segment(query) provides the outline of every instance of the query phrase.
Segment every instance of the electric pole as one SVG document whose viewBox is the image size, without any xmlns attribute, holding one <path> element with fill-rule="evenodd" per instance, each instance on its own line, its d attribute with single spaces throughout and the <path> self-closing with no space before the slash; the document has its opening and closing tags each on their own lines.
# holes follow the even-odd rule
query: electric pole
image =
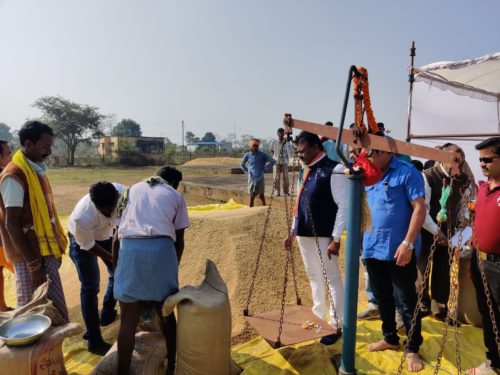
<svg viewBox="0 0 500 375">
<path fill-rule="evenodd" d="M 184 125 L 185 127 L 184 122 L 182 119 L 182 141 L 181 152 L 181 156 L 184 156 Z"/>
</svg>

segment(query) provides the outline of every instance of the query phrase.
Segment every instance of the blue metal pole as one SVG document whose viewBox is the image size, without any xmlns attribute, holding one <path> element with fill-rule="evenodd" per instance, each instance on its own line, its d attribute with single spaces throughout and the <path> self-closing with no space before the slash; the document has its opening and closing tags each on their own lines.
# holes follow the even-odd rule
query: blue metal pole
<svg viewBox="0 0 500 375">
<path fill-rule="evenodd" d="M 363 178 L 361 173 L 354 170 L 353 165 L 343 154 L 341 148 L 341 143 L 350 89 L 352 77 L 360 74 L 354 64 L 349 70 L 342 113 L 337 137 L 336 150 L 338 155 L 342 161 L 348 168 L 350 172 L 349 181 L 349 194 L 348 198 L 346 255 L 345 262 L 344 312 L 343 333 L 340 374 L 356 374 L 355 363 L 356 326 L 357 322 L 357 310 L 359 267 L 361 224 L 361 207 L 363 186 L 362 184 Z"/>
<path fill-rule="evenodd" d="M 359 175 L 351 175 L 349 178 L 349 203 L 347 213 L 347 223 L 346 227 L 347 231 L 346 246 L 345 271 L 344 315 L 343 328 L 343 336 L 340 374 L 356 374 L 355 363 L 355 354 L 357 314 L 358 289 L 359 283 L 359 266 L 360 248 L 361 240 L 360 236 L 361 216 L 361 208 L 363 185 L 362 186 L 363 177 Z"/>
</svg>

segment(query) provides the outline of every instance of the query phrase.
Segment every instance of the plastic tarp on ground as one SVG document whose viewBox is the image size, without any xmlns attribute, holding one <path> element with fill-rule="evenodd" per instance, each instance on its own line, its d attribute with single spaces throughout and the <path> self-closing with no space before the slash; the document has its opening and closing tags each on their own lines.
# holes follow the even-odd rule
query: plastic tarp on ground
<svg viewBox="0 0 500 375">
<path fill-rule="evenodd" d="M 410 135 L 412 142 L 432 147 L 449 142 L 455 143 L 462 147 L 466 154 L 466 159 L 470 165 L 476 179 L 483 179 L 478 160 L 478 152 L 473 148 L 477 143 L 491 136 L 500 134 L 500 52 L 474 59 L 456 62 L 438 62 L 424 66 L 416 70 L 415 80 L 413 88 Z"/>
<path fill-rule="evenodd" d="M 299 375 L 334 375 L 338 372 L 331 358 L 341 354 L 341 342 L 328 346 L 320 344 L 319 339 L 274 350 L 263 338 L 259 337 L 246 343 L 232 347 L 232 358 L 243 370 L 242 375 Z M 367 348 L 369 344 L 381 339 L 381 320 L 358 321 L 357 328 L 356 351 L 356 367 L 358 374 L 382 375 L 387 374 L 396 374 L 400 363 L 402 351 L 369 352 Z M 424 339 L 420 352 L 425 368 L 417 374 L 425 375 L 434 373 L 443 335 L 444 323 L 428 317 L 422 320 L 422 332 Z M 485 360 L 485 349 L 482 343 L 482 330 L 468 325 L 462 325 L 459 329 L 459 337 L 462 371 L 468 368 L 476 366 Z M 455 359 L 456 350 L 453 329 L 450 327 L 443 353 L 440 372 L 446 374 L 457 374 L 457 369 Z M 408 374 L 405 363 L 403 374 Z M 401 341 L 406 337 L 402 336 Z"/>
<path fill-rule="evenodd" d="M 246 205 L 237 203 L 232 199 L 225 203 L 211 204 L 193 206 L 189 206 L 188 209 L 188 213 L 191 214 L 204 212 L 219 211 L 239 209 L 240 208 L 247 207 Z"/>
</svg>

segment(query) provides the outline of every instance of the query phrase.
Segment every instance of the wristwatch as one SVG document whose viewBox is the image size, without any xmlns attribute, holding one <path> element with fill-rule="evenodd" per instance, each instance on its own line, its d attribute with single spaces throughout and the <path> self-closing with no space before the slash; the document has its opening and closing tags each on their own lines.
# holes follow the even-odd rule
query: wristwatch
<svg viewBox="0 0 500 375">
<path fill-rule="evenodd" d="M 412 250 L 414 249 L 414 247 L 413 243 L 409 242 L 405 240 L 401 243 L 407 247 L 407 249 Z"/>
</svg>

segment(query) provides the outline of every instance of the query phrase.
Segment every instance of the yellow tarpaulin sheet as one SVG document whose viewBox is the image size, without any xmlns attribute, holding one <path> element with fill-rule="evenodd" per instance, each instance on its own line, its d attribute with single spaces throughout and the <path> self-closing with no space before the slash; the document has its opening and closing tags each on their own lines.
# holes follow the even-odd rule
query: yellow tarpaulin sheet
<svg viewBox="0 0 500 375">
<path fill-rule="evenodd" d="M 235 346 L 232 350 L 232 357 L 236 363 L 244 369 L 243 374 L 254 375 L 260 374 L 279 375 L 299 374 L 308 375 L 333 375 L 337 374 L 331 358 L 341 353 L 341 341 L 330 347 L 319 344 L 317 340 L 274 350 L 263 338 L 259 337 L 246 343 Z M 396 374 L 401 360 L 402 351 L 367 352 L 368 344 L 381 339 L 381 320 L 358 321 L 357 330 L 356 355 L 356 367 L 359 374 L 381 375 L 386 374 Z M 422 322 L 422 329 L 424 340 L 420 351 L 425 367 L 419 374 L 425 375 L 434 373 L 443 335 L 444 323 L 425 317 Z M 482 330 L 468 325 L 462 325 L 459 329 L 459 338 L 461 358 L 461 365 L 463 370 L 477 365 L 485 359 L 485 350 L 483 343 Z M 449 327 L 448 336 L 442 358 L 440 373 L 449 374 L 457 374 L 457 369 L 455 363 L 456 353 L 453 327 Z M 405 365 L 403 373 L 409 373 Z M 407 337 L 401 336 L 401 343 Z"/>
<path fill-rule="evenodd" d="M 232 199 L 225 203 L 216 204 L 212 204 L 193 206 L 188 207 L 188 213 L 193 213 L 213 211 L 220 211 L 237 209 L 245 207 L 247 207 L 246 205 L 237 203 Z"/>
<path fill-rule="evenodd" d="M 232 347 L 232 356 L 236 363 L 244 369 L 243 374 L 272 374 L 286 375 L 291 374 L 318 375 L 337 374 L 331 358 L 341 353 L 341 341 L 329 347 L 319 344 L 319 339 L 275 350 L 259 337 L 245 343 Z M 359 374 L 396 374 L 399 365 L 402 351 L 391 351 L 371 353 L 367 350 L 368 344 L 381 339 L 381 321 L 358 321 L 356 352 L 356 366 Z M 65 339 L 63 349 L 66 368 L 69 374 L 85 375 L 90 373 L 101 358 L 88 352 L 86 348 L 86 342 L 79 335 Z M 462 370 L 477 365 L 485 359 L 485 349 L 483 343 L 482 330 L 468 325 L 462 325 L 459 330 Z M 443 333 L 444 324 L 428 317 L 423 319 L 422 328 L 424 341 L 420 351 L 426 368 L 418 374 L 433 374 Z M 73 263 L 67 254 L 63 258 L 60 272 L 71 316 L 81 318 L 79 299 L 80 286 Z M 455 344 L 452 326 L 450 329 L 441 364 L 441 373 L 456 374 L 455 357 Z M 6 300 L 9 306 L 15 306 L 15 280 L 11 272 L 4 272 Z M 198 212 L 214 210 L 234 209 L 244 207 L 231 200 L 225 204 L 199 206 Z M 102 328 L 104 339 L 115 343 L 119 321 Z"/>
</svg>

